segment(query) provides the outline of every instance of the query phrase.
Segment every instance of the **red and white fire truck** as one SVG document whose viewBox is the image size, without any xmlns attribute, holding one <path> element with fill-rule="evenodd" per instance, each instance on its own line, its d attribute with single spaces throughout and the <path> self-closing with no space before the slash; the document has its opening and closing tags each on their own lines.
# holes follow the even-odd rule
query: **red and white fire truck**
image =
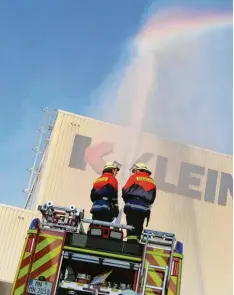
<svg viewBox="0 0 234 295">
<path fill-rule="evenodd" d="M 132 227 L 126 225 L 103 222 L 84 218 L 84 209 L 79 209 L 72 205 L 68 207 L 55 206 L 50 201 L 37 208 L 42 214 L 42 219 L 34 218 L 29 228 L 13 285 L 10 295 L 24 295 L 28 294 L 41 295 L 86 295 L 90 294 L 117 295 L 128 292 L 150 295 L 156 294 L 169 295 L 179 295 L 181 282 L 183 251 L 183 244 L 175 240 L 175 234 L 150 230 L 144 230 L 139 244 L 130 244 L 124 241 L 124 231 Z M 89 223 L 89 228 L 85 234 L 84 223 Z"/>
</svg>

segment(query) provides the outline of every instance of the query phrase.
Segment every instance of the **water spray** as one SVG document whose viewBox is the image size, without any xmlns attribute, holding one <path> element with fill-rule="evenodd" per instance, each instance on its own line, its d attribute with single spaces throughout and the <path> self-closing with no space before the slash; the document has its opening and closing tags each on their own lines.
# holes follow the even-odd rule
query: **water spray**
<svg viewBox="0 0 234 295">
<path fill-rule="evenodd" d="M 159 71 L 157 65 L 159 61 L 158 53 L 162 54 L 170 48 L 181 45 L 179 43 L 188 38 L 191 40 L 197 40 L 197 36 L 202 33 L 206 33 L 210 30 L 232 25 L 232 15 L 218 14 L 209 15 L 205 14 L 199 15 L 199 13 L 190 13 L 187 11 L 176 11 L 170 10 L 168 14 L 166 10 L 160 16 L 160 12 L 153 15 L 147 20 L 142 29 L 133 41 L 132 46 L 134 54 L 131 58 L 130 63 L 124 65 L 124 73 L 116 93 L 111 92 L 111 100 L 108 96 L 109 102 L 105 102 L 105 106 L 118 109 L 118 117 L 122 118 L 127 115 L 129 120 L 124 132 L 123 138 L 119 140 L 124 155 L 122 173 L 122 181 L 125 182 L 129 176 L 129 169 L 137 158 L 138 151 L 141 140 L 141 135 L 146 120 L 148 102 L 151 95 L 151 91 L 157 89 L 157 75 Z M 189 213 L 193 223 L 194 235 L 194 248 L 199 254 L 201 246 L 199 243 L 199 238 L 194 207 L 191 201 L 191 206 L 185 210 Z M 203 280 L 203 274 L 199 259 L 193 264 L 197 271 L 197 283 L 199 290 L 199 294 L 205 294 L 205 288 Z M 178 128 L 181 124 L 179 114 L 176 114 L 176 110 L 171 110 Z M 123 203 L 120 207 L 121 210 L 116 222 L 120 223 L 122 216 Z M 172 97 L 166 103 L 170 103 L 176 100 L 176 96 Z M 160 116 L 160 110 L 156 109 L 154 114 Z M 167 124 L 167 118 L 162 118 L 163 124 Z M 125 109 L 130 102 L 130 111 Z M 172 125 L 172 132 L 177 129 Z M 116 95 L 115 102 L 112 95 Z M 173 67 L 172 63 L 169 67 Z M 127 136 L 127 140 L 123 139 Z M 179 106 L 182 103 L 178 102 Z"/>
</svg>

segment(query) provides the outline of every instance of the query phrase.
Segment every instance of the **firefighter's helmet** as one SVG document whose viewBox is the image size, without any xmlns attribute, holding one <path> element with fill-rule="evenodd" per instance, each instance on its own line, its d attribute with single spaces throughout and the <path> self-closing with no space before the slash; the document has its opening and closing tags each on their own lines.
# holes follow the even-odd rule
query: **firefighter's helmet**
<svg viewBox="0 0 234 295">
<path fill-rule="evenodd" d="M 122 165 L 116 161 L 111 161 L 113 162 L 107 162 L 104 167 L 103 172 L 112 171 L 113 169 L 117 169 L 119 171 L 121 169 Z"/>
<path fill-rule="evenodd" d="M 141 162 L 139 163 L 137 163 L 133 165 L 130 169 L 131 172 L 133 173 L 137 172 L 135 171 L 137 170 L 145 172 L 147 172 L 150 176 L 152 173 L 147 167 L 145 164 L 146 163 Z"/>
</svg>

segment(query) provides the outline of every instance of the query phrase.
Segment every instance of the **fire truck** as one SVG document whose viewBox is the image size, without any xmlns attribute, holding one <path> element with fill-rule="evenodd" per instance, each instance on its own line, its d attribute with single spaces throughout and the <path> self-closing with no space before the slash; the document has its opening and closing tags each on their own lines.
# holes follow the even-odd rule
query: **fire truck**
<svg viewBox="0 0 234 295">
<path fill-rule="evenodd" d="M 169 295 L 180 295 L 183 253 L 183 244 L 175 239 L 176 234 L 151 230 L 144 230 L 139 244 L 130 244 L 124 241 L 125 230 L 133 228 L 131 226 L 88 219 L 84 217 L 84 210 L 73 205 L 66 207 L 56 206 L 50 201 L 38 207 L 43 217 L 33 219 L 29 228 L 10 295 L 24 295 L 28 294 L 41 295 L 86 295 L 93 294 L 108 295 L 141 294 L 152 295 L 156 294 Z M 89 229 L 84 231 L 85 223 Z"/>
</svg>

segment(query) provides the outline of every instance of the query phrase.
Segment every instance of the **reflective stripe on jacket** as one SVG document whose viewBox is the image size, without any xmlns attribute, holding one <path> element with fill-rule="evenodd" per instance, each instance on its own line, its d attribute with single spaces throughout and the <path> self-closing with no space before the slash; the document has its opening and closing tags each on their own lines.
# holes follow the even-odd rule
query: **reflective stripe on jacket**
<svg viewBox="0 0 234 295">
<path fill-rule="evenodd" d="M 146 212 L 150 210 L 150 205 L 143 201 L 139 199 L 140 200 L 134 199 L 128 199 L 126 203 L 125 202 L 125 206 L 124 209 L 128 209 L 127 208 L 136 210 L 137 211 L 142 211 Z"/>
<path fill-rule="evenodd" d="M 90 211 L 90 213 L 92 213 L 100 211 L 109 211 L 111 208 L 111 203 L 109 201 L 105 200 L 98 200 L 94 202 Z"/>
</svg>

